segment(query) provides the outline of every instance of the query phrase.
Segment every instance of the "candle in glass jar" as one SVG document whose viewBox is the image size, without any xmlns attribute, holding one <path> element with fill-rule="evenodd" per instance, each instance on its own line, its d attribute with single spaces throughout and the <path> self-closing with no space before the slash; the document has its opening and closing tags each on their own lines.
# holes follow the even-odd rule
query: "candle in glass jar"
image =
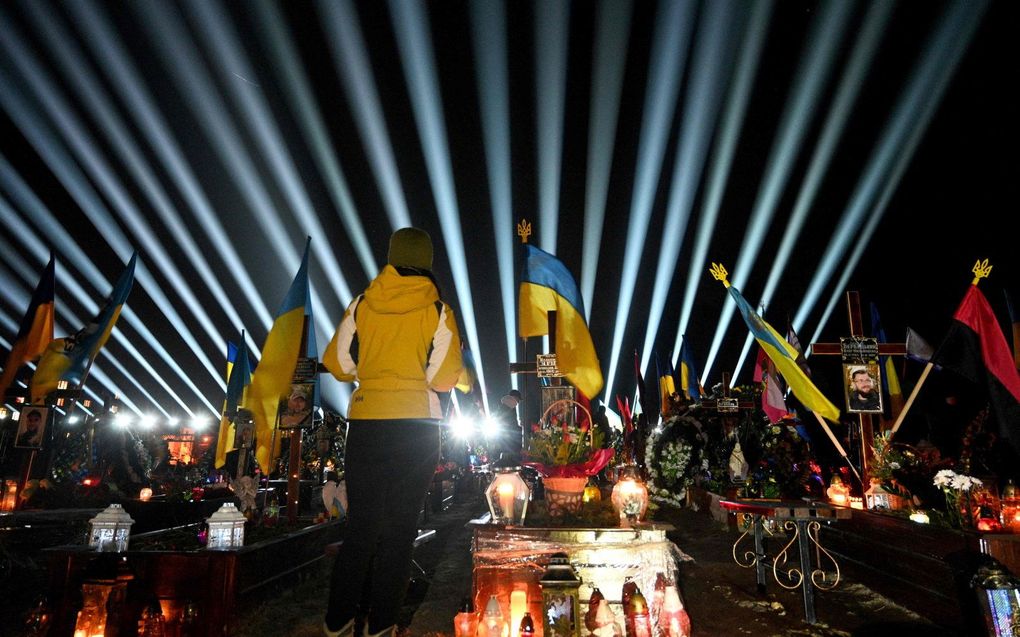
<svg viewBox="0 0 1020 637">
<path fill-rule="evenodd" d="M 511 518 L 513 514 L 514 488 L 513 484 L 507 482 L 498 485 L 497 492 L 502 513 L 504 517 Z"/>
</svg>

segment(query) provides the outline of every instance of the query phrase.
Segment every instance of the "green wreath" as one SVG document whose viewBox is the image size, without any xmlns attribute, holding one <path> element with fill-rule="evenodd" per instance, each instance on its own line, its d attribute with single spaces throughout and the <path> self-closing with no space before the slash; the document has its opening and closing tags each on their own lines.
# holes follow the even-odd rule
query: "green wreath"
<svg viewBox="0 0 1020 637">
<path fill-rule="evenodd" d="M 646 450 L 646 456 L 649 475 L 649 492 L 654 498 L 681 505 L 687 489 L 694 481 L 694 477 L 700 469 L 705 446 L 707 439 L 703 424 L 692 416 L 685 414 L 670 416 L 648 436 Z"/>
</svg>

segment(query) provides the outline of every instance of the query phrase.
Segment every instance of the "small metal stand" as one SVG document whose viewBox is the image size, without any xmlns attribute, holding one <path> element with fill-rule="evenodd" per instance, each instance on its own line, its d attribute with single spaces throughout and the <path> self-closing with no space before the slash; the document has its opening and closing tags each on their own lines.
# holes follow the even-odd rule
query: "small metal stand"
<svg viewBox="0 0 1020 637">
<path fill-rule="evenodd" d="M 801 589 L 806 623 L 816 624 L 814 602 L 815 589 L 826 591 L 834 589 L 840 581 L 839 566 L 834 557 L 820 544 L 819 533 L 822 524 L 851 517 L 851 510 L 826 504 L 800 501 L 756 500 L 723 500 L 719 504 L 723 509 L 750 519 L 747 528 L 735 541 L 732 550 L 734 560 L 740 567 L 756 569 L 758 594 L 765 594 L 769 566 L 776 583 L 788 590 Z M 776 528 L 787 531 L 789 539 L 777 554 L 770 556 L 766 551 L 766 534 L 773 535 Z M 790 563 L 790 549 L 796 541 L 799 560 L 796 565 Z M 832 564 L 832 572 L 820 568 L 822 555 Z M 754 550 L 740 550 L 740 544 L 753 539 Z M 813 568 L 811 552 L 813 544 L 816 556 Z"/>
</svg>

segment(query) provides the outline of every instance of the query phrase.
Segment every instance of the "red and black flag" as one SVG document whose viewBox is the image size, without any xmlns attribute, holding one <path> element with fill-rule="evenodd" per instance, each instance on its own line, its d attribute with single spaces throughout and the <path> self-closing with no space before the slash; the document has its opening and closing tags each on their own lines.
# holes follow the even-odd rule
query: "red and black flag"
<svg viewBox="0 0 1020 637">
<path fill-rule="evenodd" d="M 1002 435 L 1010 439 L 1014 447 L 1020 449 L 1020 375 L 1014 365 L 1013 357 L 1001 328 L 989 303 L 976 285 L 972 285 L 957 310 L 948 334 L 932 358 L 932 362 L 949 369 L 979 385 L 987 387 L 990 405 Z"/>
</svg>

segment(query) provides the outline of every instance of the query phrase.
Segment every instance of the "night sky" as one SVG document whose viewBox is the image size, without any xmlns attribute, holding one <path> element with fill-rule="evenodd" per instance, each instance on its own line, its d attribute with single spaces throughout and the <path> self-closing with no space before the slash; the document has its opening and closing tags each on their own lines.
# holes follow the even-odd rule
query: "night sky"
<svg viewBox="0 0 1020 637">
<path fill-rule="evenodd" d="M 132 2 L 127 4 L 19 2 L 0 7 L 0 211 L 4 211 L 0 327 L 5 355 L 51 247 L 58 263 L 97 305 L 110 289 L 96 287 L 65 251 L 20 187 L 25 186 L 111 284 L 134 249 L 181 319 L 169 317 L 159 296 L 138 279 L 127 304 L 192 381 L 191 389 L 123 317 L 117 327 L 189 409 L 197 413 L 218 409 L 224 390 L 177 328 L 186 325 L 206 360 L 222 371 L 226 341 L 244 328 L 261 347 L 270 324 L 246 297 L 208 220 L 165 159 L 169 139 L 272 316 L 293 277 L 306 234 L 335 261 L 329 269 L 313 251 L 310 279 L 326 314 L 316 333 L 323 349 L 346 304 L 335 271 L 356 295 L 372 278 L 339 211 L 336 185 L 317 162 L 316 147 L 334 157 L 377 266 L 384 262 L 392 212 L 358 110 L 334 51 L 337 40 L 322 6 L 305 3 L 209 3 Z M 765 318 L 783 333 L 827 255 L 838 265 L 800 331 L 801 341 L 810 339 L 831 296 L 851 288 L 879 307 L 889 338 L 901 340 L 908 325 L 937 344 L 968 285 L 974 260 L 988 258 L 996 269 L 981 287 L 1007 327 L 1003 287 L 1017 291 L 1016 225 L 1018 124 L 1016 103 L 1018 7 L 1012 2 L 895 2 Z M 606 147 L 611 156 L 594 296 L 583 300 L 591 309 L 590 327 L 604 370 L 608 370 L 626 255 L 641 255 L 612 392 L 633 395 L 633 350 L 642 349 L 676 164 L 686 136 L 684 108 L 697 99 L 695 59 L 721 80 L 721 100 L 708 124 L 702 170 L 681 169 L 681 178 L 699 174 L 655 341 L 660 356 L 670 359 L 689 271 L 701 270 L 687 335 L 703 366 L 727 295 L 692 256 L 714 161 L 723 150 L 721 129 L 754 3 L 728 4 L 719 56 L 707 63 L 694 54 L 710 22 L 712 4 L 615 3 L 620 15 L 630 15 L 617 123 Z M 553 93 L 536 86 L 547 70 L 536 63 L 536 21 L 548 26 L 548 15 L 526 2 L 424 3 L 435 69 L 480 352 L 491 401 L 509 389 L 504 311 L 497 273 L 497 242 L 480 86 L 491 90 L 496 77 L 479 82 L 471 7 L 506 17 L 507 122 L 511 215 L 533 221 L 539 242 L 543 204 L 540 156 L 556 140 L 542 134 L 536 103 Z M 765 178 L 775 163 L 774 148 L 813 30 L 828 10 L 825 3 L 790 1 L 773 5 L 706 256 L 733 271 Z M 465 317 L 443 236 L 451 232 L 427 166 L 432 159 L 407 81 L 395 17 L 411 15 L 404 1 L 336 4 L 356 14 L 367 59 L 342 58 L 372 80 L 398 181 L 412 223 L 430 231 L 436 245 L 436 273 L 447 300 Z M 852 210 L 853 197 L 944 15 L 960 8 L 981 18 L 954 68 L 939 67 L 932 77 L 948 77 L 944 92 L 929 91 L 915 108 L 935 107 L 857 262 L 848 263 L 859 233 L 837 254 L 832 233 Z M 558 212 L 556 245 L 546 245 L 581 279 L 592 113 L 593 52 L 601 2 L 566 3 L 565 64 L 560 82 Z M 811 110 L 790 128 L 802 134 L 768 224 L 742 292 L 757 303 L 871 4 L 845 4 L 831 65 Z M 689 7 L 691 37 L 683 41 L 677 96 L 656 135 L 665 140 L 643 242 L 628 236 L 644 138 L 655 58 L 655 33 L 673 7 Z M 115 338 L 95 365 L 136 406 L 182 416 L 185 411 Z M 265 21 L 276 24 L 292 46 L 326 138 L 313 140 Z M 130 62 L 144 97 L 167 128 L 162 142 L 106 54 L 96 24 L 116 35 L 116 55 Z M 178 215 L 226 296 L 209 287 L 159 212 L 152 183 Z M 58 337 L 78 329 L 97 307 L 85 307 L 57 278 Z M 748 330 L 735 315 L 705 387 L 734 366 Z M 125 214 L 134 210 L 195 296 L 184 299 Z M 208 16 L 225 16 L 247 66 L 222 53 Z M 122 128 L 125 138 L 112 134 L 83 90 L 85 76 Z M 842 299 L 820 332 L 824 341 L 848 335 Z M 817 381 L 826 393 L 838 393 L 838 364 L 815 360 Z M 330 378 L 323 385 L 327 404 L 343 407 L 341 386 Z M 118 242 L 96 217 L 101 207 L 128 241 Z M 189 85 L 181 69 L 199 69 L 210 85 Z M 266 121 L 253 120 L 245 96 L 264 106 Z M 284 163 L 296 178 L 297 196 L 279 176 Z M 259 202 L 277 218 L 276 229 L 260 222 Z M 132 140 L 139 162 L 133 172 L 122 139 Z M 263 144 L 266 127 L 273 129 L 277 158 Z M 303 200 L 318 221 L 312 225 L 298 213 Z M 204 327 L 191 309 L 196 302 L 210 318 Z M 847 268 L 852 270 L 843 289 L 833 287 Z M 226 150 L 223 134 L 233 135 L 237 145 Z M 250 167 L 256 190 L 238 166 Z M 152 401 L 125 377 L 125 373 L 150 393 Z M 143 184 L 141 163 L 153 180 Z M 221 309 L 235 307 L 237 322 Z"/>
</svg>

